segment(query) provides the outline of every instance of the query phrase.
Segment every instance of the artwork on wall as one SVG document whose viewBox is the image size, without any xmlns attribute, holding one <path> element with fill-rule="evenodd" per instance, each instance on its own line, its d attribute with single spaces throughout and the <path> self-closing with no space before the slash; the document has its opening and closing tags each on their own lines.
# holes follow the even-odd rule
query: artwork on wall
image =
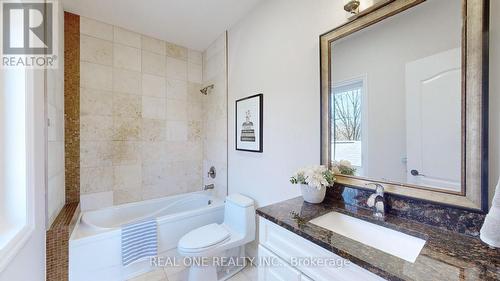
<svg viewBox="0 0 500 281">
<path fill-rule="evenodd" d="M 254 152 L 263 152 L 263 94 L 259 94 L 251 96 L 236 101 L 236 141 L 235 139 L 236 146 L 236 150 Z"/>
</svg>

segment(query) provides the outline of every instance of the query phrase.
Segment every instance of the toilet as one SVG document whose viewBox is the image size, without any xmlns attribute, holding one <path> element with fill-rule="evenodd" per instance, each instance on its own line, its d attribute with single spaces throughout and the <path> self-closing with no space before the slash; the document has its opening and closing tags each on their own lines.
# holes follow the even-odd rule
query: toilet
<svg viewBox="0 0 500 281">
<path fill-rule="evenodd" d="M 224 221 L 222 224 L 209 224 L 193 230 L 184 235 L 178 242 L 178 251 L 180 255 L 197 260 L 210 260 L 221 255 L 224 251 L 245 245 L 255 239 L 255 215 L 254 200 L 240 194 L 232 194 L 227 197 L 225 202 Z M 217 268 L 210 262 L 203 265 L 197 264 L 193 262 L 189 270 L 188 281 L 217 281 Z"/>
</svg>

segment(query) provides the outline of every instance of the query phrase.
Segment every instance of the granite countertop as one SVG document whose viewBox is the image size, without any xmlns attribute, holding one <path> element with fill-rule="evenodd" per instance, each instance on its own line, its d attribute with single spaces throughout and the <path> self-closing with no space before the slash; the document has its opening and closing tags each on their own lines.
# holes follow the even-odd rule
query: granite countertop
<svg viewBox="0 0 500 281">
<path fill-rule="evenodd" d="M 346 204 L 340 201 L 326 201 L 320 204 L 311 204 L 304 201 L 299 197 L 257 209 L 257 214 L 348 260 L 388 280 L 437 280 L 441 281 L 454 280 L 500 280 L 500 249 L 491 249 L 477 238 L 441 229 L 411 220 L 402 218 L 389 214 L 382 220 L 374 219 L 372 210 L 362 208 Z M 333 211 L 342 213 L 427 240 L 414 264 L 402 259 L 312 224 L 308 221 Z M 293 217 L 292 213 L 298 214 L 299 220 Z"/>
</svg>

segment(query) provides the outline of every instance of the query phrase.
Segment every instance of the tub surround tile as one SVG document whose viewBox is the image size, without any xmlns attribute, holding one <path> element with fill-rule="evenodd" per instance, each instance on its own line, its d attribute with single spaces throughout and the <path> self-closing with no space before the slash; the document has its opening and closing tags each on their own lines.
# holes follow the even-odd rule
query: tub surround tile
<svg viewBox="0 0 500 281">
<path fill-rule="evenodd" d="M 80 28 L 79 29 L 81 34 L 83 34 L 91 36 L 97 38 L 106 40 L 111 41 L 113 40 L 113 26 L 105 23 L 88 18 L 84 17 L 80 17 L 79 24 L 80 24 Z"/>
<path fill-rule="evenodd" d="M 83 61 L 111 66 L 112 66 L 113 62 L 113 47 L 112 42 L 105 40 L 81 34 L 80 40 L 81 60 Z"/>
<path fill-rule="evenodd" d="M 187 94 L 188 84 L 187 82 L 183 80 L 173 79 L 167 79 L 167 86 L 166 84 L 167 90 L 167 98 L 173 100 L 187 101 Z"/>
<path fill-rule="evenodd" d="M 115 43 L 113 47 L 113 67 L 118 68 L 124 69 L 141 72 L 141 50 L 136 48 L 123 45 Z"/>
<path fill-rule="evenodd" d="M 167 106 L 166 119 L 170 121 L 187 121 L 188 119 L 187 111 L 188 107 L 187 106 L 187 102 L 179 100 L 175 100 L 167 99 Z"/>
<path fill-rule="evenodd" d="M 202 83 L 202 66 L 197 64 L 192 63 L 188 63 L 188 80 L 189 82 L 198 83 Z"/>
<path fill-rule="evenodd" d="M 166 58 L 165 56 L 150 52 L 146 51 L 142 51 L 142 73 L 153 74 L 159 76 L 165 76 L 166 74 Z"/>
<path fill-rule="evenodd" d="M 69 280 L 69 238 L 75 227 L 80 213 L 80 208 L 78 203 L 69 203 L 63 207 L 50 227 L 46 232 L 46 238 L 45 242 L 46 246 L 46 255 L 47 259 L 46 266 L 46 281 L 65 281 Z"/>
<path fill-rule="evenodd" d="M 65 12 L 64 15 L 64 109 L 64 134 L 65 156 L 65 198 L 66 203 L 77 203 L 80 199 L 80 87 L 82 83 L 80 57 L 80 29 L 89 30 L 94 30 L 95 25 L 85 20 L 80 26 L 80 16 Z M 87 79 L 90 74 L 87 70 L 85 74 Z M 84 83 L 89 84 L 88 79 Z"/>
<path fill-rule="evenodd" d="M 113 167 L 109 166 L 108 167 L 104 166 L 105 167 L 84 167 L 80 169 L 81 177 L 81 191 L 83 194 L 96 193 L 110 191 L 113 189 Z"/>
<path fill-rule="evenodd" d="M 101 167 L 112 166 L 113 152 L 113 141 L 82 141 L 80 146 L 79 153 L 80 151 L 79 157 L 80 163 L 79 167 Z"/>
<path fill-rule="evenodd" d="M 188 49 L 185 47 L 181 46 L 168 42 L 166 42 L 166 56 L 169 57 L 179 59 L 185 61 L 187 61 L 188 57 Z"/>
<path fill-rule="evenodd" d="M 150 141 L 141 143 L 141 148 L 140 152 L 143 165 L 153 165 L 166 162 L 168 161 L 168 147 L 171 144 L 164 141 Z"/>
<path fill-rule="evenodd" d="M 197 81 L 200 74 L 203 78 L 202 83 L 189 83 L 188 90 L 188 115 L 191 121 L 201 121 L 204 135 L 202 145 L 203 158 L 202 162 L 204 163 L 203 171 L 207 171 L 211 166 L 215 166 L 220 176 L 213 181 L 203 176 L 203 185 L 214 183 L 216 184 L 216 194 L 225 196 L 227 189 L 227 175 L 219 172 L 226 170 L 227 164 L 227 128 L 227 104 L 226 57 L 226 33 L 219 36 L 207 49 L 202 55 L 200 62 L 198 54 L 196 60 L 190 59 L 189 73 L 190 81 Z M 215 86 L 207 95 L 202 95 L 199 89 L 212 84 Z M 202 68 L 201 75 L 195 65 L 201 64 Z"/>
<path fill-rule="evenodd" d="M 167 108 L 166 103 L 166 99 L 164 98 L 159 98 L 146 96 L 142 96 L 142 116 L 143 118 L 152 119 L 165 120 L 166 116 L 166 112 Z"/>
<path fill-rule="evenodd" d="M 166 136 L 167 141 L 178 142 L 184 142 L 188 140 L 188 126 L 187 121 L 167 121 L 167 125 Z"/>
<path fill-rule="evenodd" d="M 142 201 L 142 197 L 140 185 L 139 185 L 134 188 L 129 189 L 125 190 L 119 189 L 115 189 L 113 192 L 113 204 L 116 205 L 124 204 L 138 201 Z"/>
<path fill-rule="evenodd" d="M 500 249 L 491 249 L 476 238 L 441 229 L 415 221 L 399 217 L 390 213 L 381 221 L 373 218 L 373 210 L 347 204 L 338 200 L 327 200 L 320 204 L 312 204 L 304 202 L 300 197 L 257 209 L 257 214 L 350 261 L 388 280 L 464 280 L 464 275 L 466 280 L 500 280 Z M 309 223 L 313 219 L 332 211 L 336 211 L 386 227 L 425 239 L 426 243 L 415 263 L 411 263 L 333 232 Z M 302 220 L 297 221 L 291 214 L 293 212 L 298 214 Z"/>
<path fill-rule="evenodd" d="M 85 18 L 82 22 L 81 32 L 82 40 L 78 45 L 83 51 L 79 58 L 81 73 L 81 82 L 77 85 L 82 93 L 79 101 L 81 105 L 79 129 L 82 133 L 78 164 L 82 167 L 82 194 L 94 195 L 86 199 L 99 198 L 99 193 L 109 204 L 117 204 L 198 190 L 202 183 L 203 137 L 204 127 L 203 116 L 211 111 L 203 108 L 204 97 L 199 93 L 202 84 L 203 64 L 203 54 L 199 52 L 122 28 Z M 119 173 L 125 167 L 136 167 L 135 172 L 129 174 Z M 127 185 L 122 182 L 128 175 L 136 178 Z M 188 91 L 188 82 L 192 92 L 190 97 Z"/>
<path fill-rule="evenodd" d="M 166 45 L 164 41 L 158 39 L 143 35 L 142 38 L 142 49 L 146 51 L 152 52 L 157 54 L 164 55 L 166 54 Z"/>
<path fill-rule="evenodd" d="M 202 65 L 203 63 L 203 57 L 202 52 L 197 51 L 193 50 L 188 50 L 188 62 L 191 63 L 199 65 Z"/>
<path fill-rule="evenodd" d="M 140 153 L 141 149 L 141 145 L 139 142 L 129 141 L 112 141 L 112 160 L 113 166 L 126 165 L 135 165 L 141 163 L 141 157 Z"/>
<path fill-rule="evenodd" d="M 114 68 L 113 71 L 113 92 L 132 94 L 137 95 L 141 95 L 142 91 L 142 76 L 140 72 Z"/>
<path fill-rule="evenodd" d="M 113 175 L 114 179 L 113 184 L 113 190 L 134 190 L 138 186 L 142 185 L 142 167 L 139 163 L 138 165 L 134 165 L 116 166 L 113 167 Z"/>
<path fill-rule="evenodd" d="M 115 43 L 117 43 L 135 48 L 140 49 L 141 47 L 141 35 L 139 34 L 120 27 L 114 26 L 113 28 L 114 34 L 113 39 Z"/>
<path fill-rule="evenodd" d="M 159 98 L 166 98 L 167 96 L 167 82 L 165 78 L 161 76 L 154 75 L 148 74 L 143 74 L 142 77 L 142 94 L 143 96 L 147 96 Z"/>
<path fill-rule="evenodd" d="M 80 115 L 83 116 L 87 115 L 96 116 L 112 116 L 112 108 L 113 99 L 112 92 L 100 90 L 92 89 L 80 88 Z"/>
<path fill-rule="evenodd" d="M 109 116 L 97 116 L 85 115 L 81 117 L 80 131 L 81 133 L 80 137 L 81 141 L 108 141 L 112 140 L 113 136 L 113 117 Z"/>
<path fill-rule="evenodd" d="M 166 140 L 165 135 L 166 128 L 166 124 L 164 120 L 159 120 L 142 118 L 142 140 L 148 142 L 153 142 L 164 141 Z"/>
<path fill-rule="evenodd" d="M 118 117 L 133 117 L 137 118 L 141 117 L 142 113 L 142 97 L 137 95 L 120 93 L 115 92 L 113 95 L 113 116 Z"/>
<path fill-rule="evenodd" d="M 168 57 L 166 59 L 167 66 L 166 64 L 166 74 L 167 78 L 172 79 L 176 79 L 180 80 L 187 81 L 187 61 L 176 58 Z"/>
<path fill-rule="evenodd" d="M 103 65 L 85 62 L 81 61 L 80 78 L 80 86 L 84 88 L 95 89 L 99 90 L 112 91 L 112 67 Z"/>
<path fill-rule="evenodd" d="M 142 138 L 142 122 L 141 118 L 135 117 L 114 117 L 113 130 L 113 134 L 112 141 L 140 141 Z"/>
<path fill-rule="evenodd" d="M 82 194 L 81 197 L 81 203 L 80 201 L 82 211 L 87 211 L 105 208 L 108 207 L 113 206 L 113 200 L 114 192 L 112 191 L 108 191 L 106 192 L 92 193 L 86 194 Z"/>
</svg>

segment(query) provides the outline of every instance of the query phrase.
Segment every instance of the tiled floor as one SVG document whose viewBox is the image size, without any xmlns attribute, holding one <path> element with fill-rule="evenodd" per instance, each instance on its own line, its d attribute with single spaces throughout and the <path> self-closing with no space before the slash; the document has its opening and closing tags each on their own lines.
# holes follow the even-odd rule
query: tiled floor
<svg viewBox="0 0 500 281">
<path fill-rule="evenodd" d="M 156 270 L 137 277 L 127 281 L 187 281 L 187 277 L 188 269 L 184 268 L 178 268 L 166 267 L 164 268 L 160 268 Z M 248 266 L 233 277 L 228 280 L 230 281 L 257 281 L 257 268 L 253 266 Z"/>
</svg>

